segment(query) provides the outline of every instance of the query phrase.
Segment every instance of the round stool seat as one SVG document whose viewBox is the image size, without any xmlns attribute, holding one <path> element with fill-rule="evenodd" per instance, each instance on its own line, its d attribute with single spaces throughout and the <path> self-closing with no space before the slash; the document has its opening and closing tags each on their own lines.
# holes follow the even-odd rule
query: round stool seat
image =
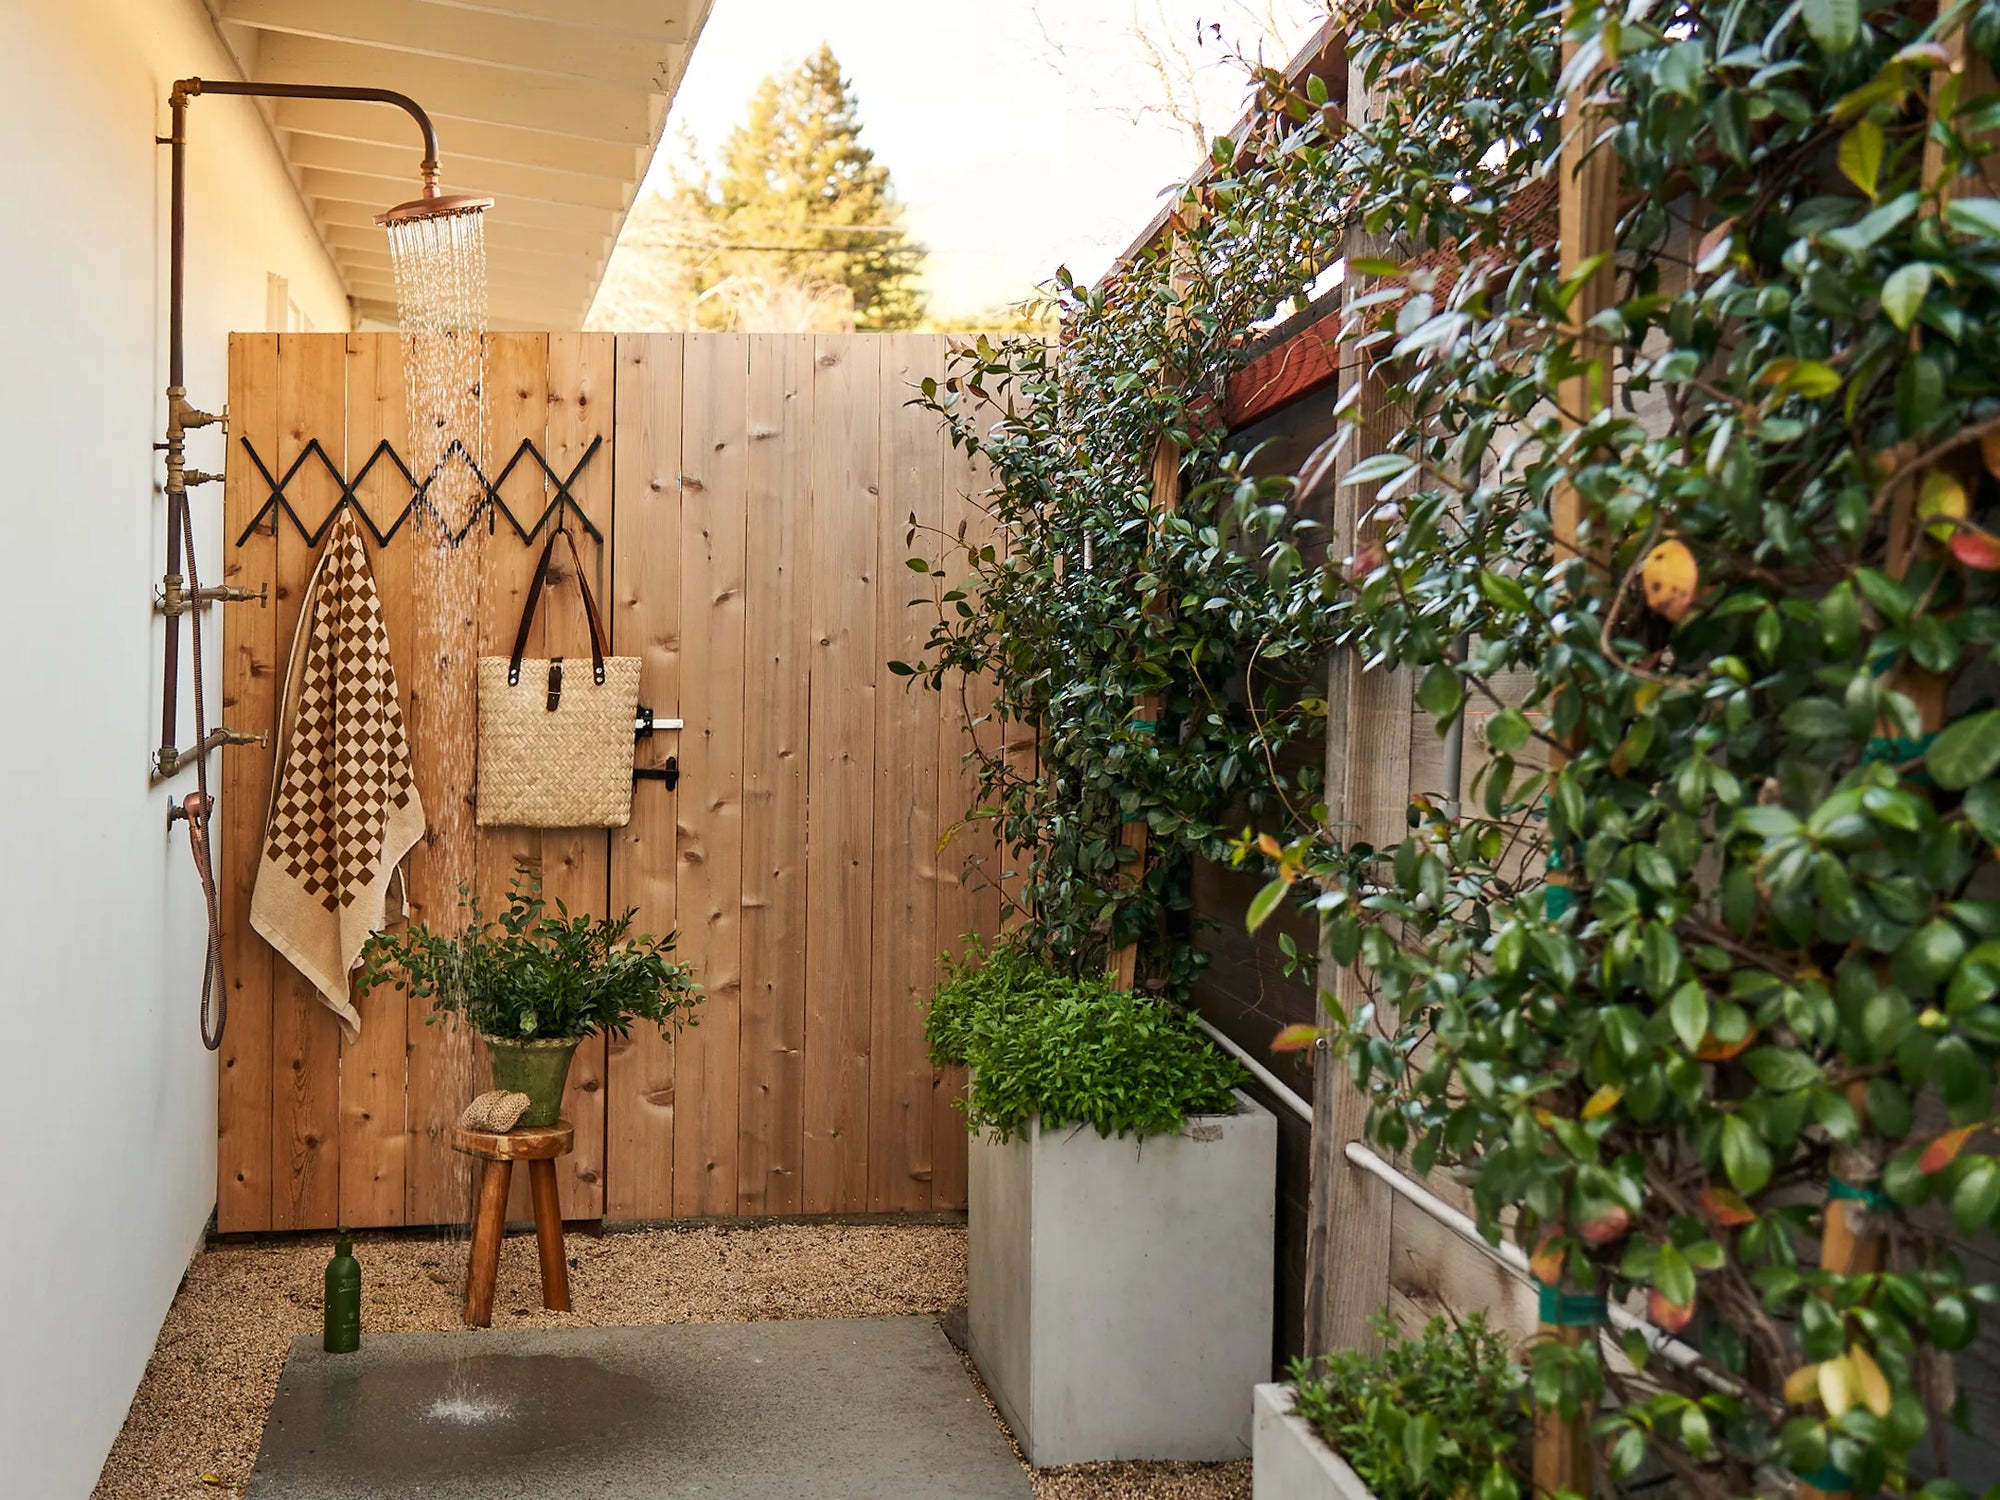
<svg viewBox="0 0 2000 1500">
<path fill-rule="evenodd" d="M 493 1161 L 521 1161 L 552 1160 L 568 1153 L 574 1149 L 574 1125 L 566 1120 L 559 1120 L 555 1125 L 544 1127 L 520 1127 L 505 1133 L 454 1126 L 451 1135 L 452 1150 Z"/>
</svg>

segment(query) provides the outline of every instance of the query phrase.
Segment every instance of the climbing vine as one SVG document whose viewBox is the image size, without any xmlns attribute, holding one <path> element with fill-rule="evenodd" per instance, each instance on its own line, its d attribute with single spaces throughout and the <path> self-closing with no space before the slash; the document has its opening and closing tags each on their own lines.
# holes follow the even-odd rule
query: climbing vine
<svg viewBox="0 0 2000 1500">
<path fill-rule="evenodd" d="M 1947 1495 L 1953 1354 L 1972 1342 L 1993 1288 L 1969 1284 L 1956 1237 L 1989 1234 L 2000 1206 L 2000 1162 L 1986 1150 L 2000 1037 L 1999 714 L 1991 706 L 2000 548 L 1982 526 L 2000 467 L 2000 208 L 1984 170 L 2000 108 L 1988 71 L 2000 9 L 1729 2 L 1581 13 L 1511 5 L 1450 43 L 1374 11 L 1356 51 L 1367 74 L 1402 88 L 1346 149 L 1362 221 L 1400 241 L 1346 321 L 1403 421 L 1346 479 L 1372 496 L 1343 608 L 1342 643 L 1387 667 L 1410 668 L 1440 729 L 1476 712 L 1488 755 L 1461 816 L 1420 801 L 1394 849 L 1311 836 L 1285 849 L 1263 906 L 1301 888 L 1324 915 L 1330 957 L 1359 967 L 1357 1003 L 1331 1007 L 1325 1035 L 1370 1099 L 1376 1144 L 1460 1173 L 1490 1234 L 1505 1223 L 1533 1255 L 1549 1321 L 1635 1294 L 1684 1348 L 1670 1361 L 1634 1335 L 1535 1345 L 1539 1403 L 1595 1419 L 1615 1479 L 1661 1475 L 1700 1495 L 1741 1495 L 1787 1484 Z M 1622 189 L 1612 303 L 1579 331 L 1568 314 L 1596 265 L 1565 275 L 1531 205 L 1577 115 L 1552 104 L 1585 79 Z M 1442 162 L 1398 111 L 1429 91 L 1442 48 L 1473 102 Z M 1593 358 L 1612 362 L 1619 398 L 1599 413 L 1563 405 Z M 1582 519 L 1572 540 L 1551 519 L 1571 496 Z"/>
<path fill-rule="evenodd" d="M 1593 1422 L 1614 1480 L 1731 1497 L 1793 1484 L 1950 1497 L 1954 1366 L 1997 1290 L 1971 1281 L 1959 1249 L 2000 1215 L 1991 1082 L 2000 1051 L 2000 709 L 1994 706 L 2000 542 L 1988 529 L 2000 468 L 2000 102 L 2000 0 L 1933 8 L 1846 0 L 1711 0 L 1616 7 L 1397 0 L 1352 15 L 1347 53 L 1370 101 L 1353 115 L 1266 72 L 1258 123 L 1176 207 L 1169 233 L 1101 288 L 1058 283 L 1066 343 L 975 345 L 925 397 L 992 466 L 995 532 L 927 549 L 939 620 L 916 675 L 987 675 L 1000 722 L 1032 727 L 1040 758 L 980 752 L 981 806 L 1022 854 L 1026 942 L 1081 971 L 1137 940 L 1145 979 L 1171 990 L 1188 978 L 1187 861 L 1226 847 L 1276 869 L 1252 919 L 1296 898 L 1324 919 L 1325 956 L 1359 975 L 1354 992 L 1286 1045 L 1324 1039 L 1369 1101 L 1373 1142 L 1467 1183 L 1483 1230 L 1529 1250 L 1556 1318 L 1628 1301 L 1680 1342 L 1670 1359 L 1637 1334 L 1534 1344 L 1537 1403 Z M 1329 820 L 1299 747 L 1320 728 L 1322 660 L 1333 646 L 1380 670 L 1408 668 L 1439 731 L 1469 721 L 1480 765 L 1460 808 L 1417 800 L 1402 841 L 1372 848 Z M 1382 249 L 1347 266 L 1344 344 L 1373 374 L 1346 386 L 1340 439 L 1294 477 L 1253 477 L 1218 415 L 1253 332 L 1306 293 L 1354 233 Z M 1552 204 L 1565 134 L 1598 119 L 1587 149 L 1617 161 L 1616 257 L 1563 273 Z M 1163 435 L 1179 454 L 1179 509 L 1157 509 L 1152 467 Z M 1339 547 L 1318 525 L 1330 491 L 1353 497 L 1361 522 Z M 1602 359 L 1617 395 L 1601 412 L 1574 405 L 1577 381 Z M 1601 275 L 1614 291 L 1580 330 L 1570 314 Z"/>
<path fill-rule="evenodd" d="M 1103 970 L 1108 953 L 1135 944 L 1142 983 L 1180 994 L 1198 963 L 1187 916 L 1190 859 L 1223 857 L 1245 822 L 1291 834 L 1309 825 L 1320 779 L 1315 756 L 1299 752 L 1320 731 L 1325 656 L 1336 630 L 1322 525 L 1292 508 L 1290 476 L 1261 477 L 1219 419 L 1228 376 L 1244 364 L 1252 330 L 1293 303 L 1336 256 L 1339 229 L 1306 162 L 1326 163 L 1317 105 L 1274 110 L 1253 139 L 1219 142 L 1210 179 L 1176 206 L 1165 232 L 1098 287 L 1059 274 L 1053 292 L 1065 333 L 1060 350 L 1040 340 L 981 341 L 954 351 L 951 375 L 923 389 L 961 446 L 989 463 L 995 482 L 986 499 L 996 534 L 951 537 L 911 564 L 935 580 L 938 620 L 921 662 L 892 664 L 937 686 L 983 677 L 998 689 L 976 759 L 981 806 L 1025 860 L 1006 897 L 1025 921 L 1020 939 L 1045 959 L 1080 974 Z M 1163 498 L 1154 471 L 1164 441 L 1173 492 Z M 1031 754 L 1004 753 L 1022 725 L 1032 732 Z M 1129 831 L 1145 828 L 1143 854 Z"/>
</svg>

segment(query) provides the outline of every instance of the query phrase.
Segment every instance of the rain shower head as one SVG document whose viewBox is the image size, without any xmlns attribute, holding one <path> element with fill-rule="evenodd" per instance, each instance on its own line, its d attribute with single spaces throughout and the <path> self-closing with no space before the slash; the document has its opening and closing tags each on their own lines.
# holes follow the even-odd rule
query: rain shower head
<svg viewBox="0 0 2000 1500">
<path fill-rule="evenodd" d="M 424 196 L 397 205 L 375 216 L 375 223 L 387 227 L 440 218 L 481 213 L 493 207 L 495 200 L 490 197 L 460 194 L 438 194 L 433 183 L 427 183 Z"/>
</svg>

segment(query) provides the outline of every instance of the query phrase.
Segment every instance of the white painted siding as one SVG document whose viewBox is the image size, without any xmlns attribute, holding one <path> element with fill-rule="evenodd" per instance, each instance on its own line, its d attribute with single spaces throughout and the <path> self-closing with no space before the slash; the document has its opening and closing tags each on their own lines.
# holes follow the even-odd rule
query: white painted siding
<svg viewBox="0 0 2000 1500">
<path fill-rule="evenodd" d="M 199 0 L 21 0 L 0 6 L 0 308 L 0 450 L 8 454 L 3 492 L 6 588 L 0 590 L 0 831 L 0 1102 L 10 1126 L 0 1164 L 0 1279 L 10 1306 L 0 1345 L 0 1496 L 76 1500 L 89 1494 L 214 1200 L 214 1063 L 198 1042 L 196 998 L 205 928 L 183 834 L 167 832 L 168 789 L 148 785 L 148 758 L 157 740 L 161 626 L 149 603 L 164 567 L 157 441 L 164 415 L 166 254 L 166 92 L 179 75 L 237 76 Z M 266 327 L 269 277 L 285 278 L 288 302 L 320 330 L 348 327 L 347 303 L 254 103 L 212 97 L 191 107 L 187 385 L 195 405 L 217 410 L 226 397 L 226 333 Z M 219 577 L 221 496 L 216 486 L 197 492 L 203 564 Z M 191 462 L 219 471 L 223 439 L 211 429 L 193 440 Z M 191 772 L 170 785 L 176 797 L 193 788 Z"/>
</svg>

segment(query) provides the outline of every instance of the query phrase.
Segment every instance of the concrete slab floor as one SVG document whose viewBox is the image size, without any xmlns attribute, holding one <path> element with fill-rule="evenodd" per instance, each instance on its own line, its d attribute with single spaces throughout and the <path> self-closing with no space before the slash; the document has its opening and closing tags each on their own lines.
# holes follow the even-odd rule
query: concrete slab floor
<svg viewBox="0 0 2000 1500">
<path fill-rule="evenodd" d="M 356 1355 L 327 1355 L 305 1337 L 292 1343 L 247 1493 L 250 1500 L 398 1500 L 582 1500 L 698 1496 L 705 1500 L 823 1497 L 827 1500 L 1027 1500 L 1029 1483 L 934 1319 L 929 1316 L 616 1328 L 476 1331 L 371 1336 Z"/>
</svg>

